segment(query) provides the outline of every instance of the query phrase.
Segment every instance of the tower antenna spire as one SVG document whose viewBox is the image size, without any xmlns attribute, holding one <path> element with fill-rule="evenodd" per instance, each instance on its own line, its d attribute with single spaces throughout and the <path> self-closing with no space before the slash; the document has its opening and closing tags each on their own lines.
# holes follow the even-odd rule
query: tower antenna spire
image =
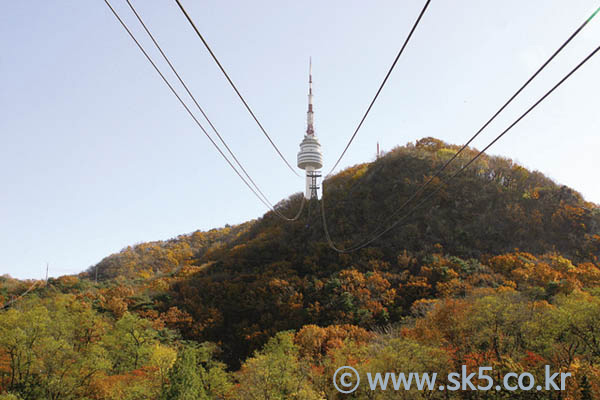
<svg viewBox="0 0 600 400">
<path fill-rule="evenodd" d="M 314 127 L 313 104 L 312 81 L 312 56 L 309 59 L 309 86 L 308 101 L 307 124 L 307 132 L 306 130 L 307 135 L 314 136 Z"/>
</svg>

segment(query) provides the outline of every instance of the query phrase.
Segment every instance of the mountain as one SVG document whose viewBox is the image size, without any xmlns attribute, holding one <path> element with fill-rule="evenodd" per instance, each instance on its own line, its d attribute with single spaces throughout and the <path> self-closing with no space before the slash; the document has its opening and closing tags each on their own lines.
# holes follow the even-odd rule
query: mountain
<svg viewBox="0 0 600 400">
<path fill-rule="evenodd" d="M 219 343 L 229 364 L 236 366 L 277 332 L 314 323 L 323 326 L 348 323 L 371 329 L 400 321 L 409 313 L 416 300 L 437 298 L 440 294 L 439 283 L 469 280 L 476 273 L 490 272 L 489 261 L 504 254 L 521 254 L 536 261 L 559 255 L 576 264 L 597 263 L 600 252 L 600 210 L 595 204 L 587 202 L 574 190 L 557 184 L 539 172 L 528 170 L 505 158 L 484 155 L 467 170 L 453 179 L 448 178 L 478 152 L 468 148 L 426 190 L 422 198 L 435 191 L 434 195 L 420 207 L 409 213 L 418 200 L 398 214 L 397 209 L 460 148 L 433 138 L 426 138 L 391 151 L 374 161 L 349 168 L 324 181 L 324 209 L 331 236 L 338 247 L 347 248 L 370 238 L 378 231 L 408 214 L 400 224 L 361 250 L 347 254 L 332 251 L 325 240 L 319 202 L 306 204 L 302 217 L 294 222 L 282 221 L 272 211 L 255 221 L 232 227 L 180 236 L 169 241 L 140 244 L 108 257 L 81 276 L 103 280 L 117 277 L 143 280 L 169 277 L 166 290 L 148 293 L 147 302 L 161 314 L 175 309 L 187 318 L 188 324 L 174 323 L 186 338 L 200 341 L 207 340 Z M 277 205 L 280 212 L 292 217 L 302 204 L 301 195 L 297 194 Z M 553 294 L 559 282 L 545 282 L 545 297 Z M 501 280 L 485 283 L 492 286 L 502 284 Z M 343 285 L 350 285 L 357 293 L 353 294 Z M 428 265 L 437 271 L 424 272 Z M 459 271 L 457 278 L 451 275 L 454 269 Z"/>
<path fill-rule="evenodd" d="M 425 372 L 438 374 L 441 384 L 450 384 L 446 377 L 466 366 L 471 372 L 488 365 L 498 385 L 512 372 L 524 372 L 537 382 L 545 380 L 547 364 L 552 371 L 572 374 L 565 388 L 552 398 L 600 399 L 600 209 L 575 191 L 501 157 L 483 156 L 461 174 L 451 177 L 478 152 L 468 148 L 406 208 L 400 207 L 460 149 L 431 137 L 395 149 L 372 162 L 355 165 L 325 180 L 323 200 L 304 203 L 299 193 L 277 204 L 278 211 L 291 217 L 302 207 L 301 218 L 289 223 L 272 212 L 240 225 L 182 235 L 172 239 L 129 246 L 78 275 L 38 281 L 19 281 L 3 275 L 0 281 L 0 400 L 75 399 L 111 400 L 122 399 L 346 399 L 331 384 L 336 370 L 345 365 L 353 365 L 363 378 L 374 372 Z M 549 398 L 547 393 L 524 390 L 476 391 L 422 391 L 413 389 L 401 392 L 406 399 L 518 399 Z M 372 390 L 365 383 L 350 397 L 358 399 L 395 399 L 400 393 Z M 324 235 L 323 212 L 332 241 L 339 248 L 350 248 L 378 235 L 376 239 L 355 252 L 334 251 Z M 489 383 L 475 378 L 473 385 Z"/>
</svg>

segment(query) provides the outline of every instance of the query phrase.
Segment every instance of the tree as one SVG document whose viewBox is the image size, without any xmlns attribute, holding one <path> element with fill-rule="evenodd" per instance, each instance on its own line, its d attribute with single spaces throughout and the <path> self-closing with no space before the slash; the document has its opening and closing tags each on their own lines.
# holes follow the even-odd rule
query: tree
<svg viewBox="0 0 600 400">
<path fill-rule="evenodd" d="M 95 375 L 104 370 L 108 365 L 103 348 L 96 342 L 102 329 L 100 319 L 88 305 L 79 302 L 73 295 L 60 295 L 42 300 L 31 298 L 19 304 L 18 309 L 14 308 L 0 315 L 0 358 L 6 362 L 5 368 L 0 368 L 0 387 L 19 394 L 25 400 L 42 398 L 67 400 L 83 398 L 90 394 L 90 384 Z"/>
<path fill-rule="evenodd" d="M 108 351 L 109 355 L 112 360 L 112 370 L 117 373 L 138 369 L 140 367 L 147 364 L 153 351 L 154 347 L 157 342 L 157 332 L 151 327 L 151 322 L 143 319 L 133 314 L 126 312 L 121 319 L 116 322 L 114 328 L 110 330 L 103 340 L 103 344 Z"/>
<path fill-rule="evenodd" d="M 176 360 L 177 356 L 177 351 L 170 347 L 160 344 L 156 344 L 151 355 L 149 363 L 151 367 L 155 369 L 155 374 L 159 381 L 161 385 L 161 389 L 167 385 L 168 381 L 168 376 L 171 369 Z"/>
<path fill-rule="evenodd" d="M 206 393 L 203 389 L 201 380 L 197 368 L 197 354 L 195 350 L 191 348 L 183 348 L 178 354 L 177 358 L 169 374 L 169 386 L 163 390 L 162 399 L 167 400 L 196 400 L 207 399 Z"/>
<path fill-rule="evenodd" d="M 223 398 L 229 390 L 232 384 L 223 364 L 215 360 L 214 356 L 217 349 L 215 345 L 210 343 L 203 343 L 201 346 L 188 344 L 182 347 L 177 355 L 177 359 L 174 364 L 169 373 L 169 385 L 163 388 L 162 399 L 167 400 L 205 400 L 216 398 Z"/>
<path fill-rule="evenodd" d="M 233 398 L 243 400 L 268 400 L 301 399 L 306 400 L 319 399 L 319 395 L 310 384 L 308 366 L 299 360 L 298 348 L 293 342 L 293 332 L 280 332 L 266 344 L 262 350 L 256 353 L 243 364 L 242 368 L 237 374 L 238 384 L 234 388 Z"/>
<path fill-rule="evenodd" d="M 306 325 L 296 333 L 294 337 L 294 342 L 299 348 L 299 352 L 300 356 L 308 359 L 312 362 L 319 363 L 321 359 L 327 355 L 331 350 L 341 347 L 345 341 L 350 340 L 364 345 L 376 335 L 362 328 L 352 325 L 331 325 L 327 327 L 321 327 L 314 325 Z"/>
<path fill-rule="evenodd" d="M 21 399 L 18 395 L 11 393 L 2 393 L 4 394 L 0 394 L 0 400 L 21 400 Z"/>
</svg>

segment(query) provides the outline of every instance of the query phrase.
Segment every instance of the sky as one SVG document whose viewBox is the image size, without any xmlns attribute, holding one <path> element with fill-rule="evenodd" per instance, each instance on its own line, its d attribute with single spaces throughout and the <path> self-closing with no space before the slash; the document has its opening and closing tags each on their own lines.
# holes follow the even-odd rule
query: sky
<svg viewBox="0 0 600 400">
<path fill-rule="evenodd" d="M 51 277 L 80 272 L 126 246 L 259 218 L 267 211 L 216 152 L 100 0 L 31 1 L 1 2 L 0 12 L 0 273 L 23 279 L 44 277 L 47 262 Z M 315 104 L 315 131 L 321 142 L 327 172 L 345 146 L 423 6 L 423 0 L 236 1 L 182 0 L 185 7 L 283 154 L 293 165 L 305 130 L 308 60 L 312 55 Z M 374 159 L 378 141 L 384 151 L 429 136 L 462 145 L 600 4 L 593 0 L 537 0 L 523 1 L 433 0 L 377 102 L 338 169 Z M 600 55 L 588 63 L 500 141 L 489 153 L 508 157 L 582 193 L 587 200 L 600 204 L 597 157 L 600 146 Z M 249 116 L 172 0 L 131 0 L 232 149 L 273 204 L 303 189 L 303 181 L 288 170 Z M 600 43 L 600 17 L 596 17 L 544 72 L 473 144 L 477 149 L 483 147 Z M 111 1 L 156 60 L 161 61 L 123 0 Z"/>
</svg>

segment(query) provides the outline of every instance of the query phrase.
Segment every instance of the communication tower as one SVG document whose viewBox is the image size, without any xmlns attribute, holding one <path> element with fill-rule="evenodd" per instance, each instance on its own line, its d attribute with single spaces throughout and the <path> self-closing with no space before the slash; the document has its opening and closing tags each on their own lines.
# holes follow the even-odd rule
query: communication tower
<svg viewBox="0 0 600 400">
<path fill-rule="evenodd" d="M 312 89 L 312 61 L 309 64 L 309 88 L 308 99 L 307 128 L 306 133 L 300 145 L 300 150 L 297 159 L 297 164 L 299 168 L 306 171 L 306 182 L 305 197 L 308 199 L 318 199 L 319 179 L 321 176 L 320 170 L 323 165 L 323 157 L 320 144 L 314 132 L 313 98 Z"/>
</svg>

